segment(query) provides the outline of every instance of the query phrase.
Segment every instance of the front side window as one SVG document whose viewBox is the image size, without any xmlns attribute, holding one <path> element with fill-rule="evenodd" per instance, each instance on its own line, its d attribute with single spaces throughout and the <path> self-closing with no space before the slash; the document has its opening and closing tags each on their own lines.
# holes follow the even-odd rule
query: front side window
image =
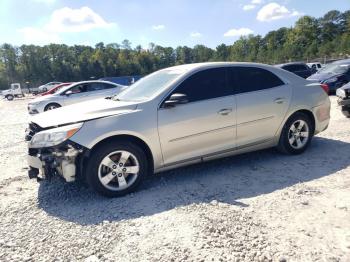
<svg viewBox="0 0 350 262">
<path fill-rule="evenodd" d="M 187 95 L 189 102 L 192 102 L 209 99 L 226 96 L 234 94 L 234 90 L 228 87 L 226 79 L 226 68 L 216 68 L 214 69 L 209 69 L 198 72 L 188 78 L 177 87 L 173 93 L 179 93 Z"/>
<path fill-rule="evenodd" d="M 279 86 L 284 85 L 284 83 L 281 79 L 271 72 L 267 70 L 261 68 L 251 67 L 231 67 L 230 72 L 229 79 L 235 79 L 235 83 L 231 84 L 236 87 L 236 93 L 243 93 L 257 91 L 271 88 Z"/>
<path fill-rule="evenodd" d="M 74 86 L 68 90 L 67 91 L 67 92 L 70 91 L 73 93 L 71 94 L 76 94 L 86 92 L 88 88 L 88 84 L 82 84 Z"/>
</svg>

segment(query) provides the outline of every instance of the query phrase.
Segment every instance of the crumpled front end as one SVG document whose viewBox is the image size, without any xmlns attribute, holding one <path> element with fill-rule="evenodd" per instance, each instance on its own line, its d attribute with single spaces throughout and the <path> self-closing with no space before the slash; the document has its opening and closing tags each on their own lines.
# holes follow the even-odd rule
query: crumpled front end
<svg viewBox="0 0 350 262">
<path fill-rule="evenodd" d="M 54 176 L 58 175 L 64 178 L 66 182 L 74 182 L 80 172 L 82 157 L 86 151 L 85 148 L 73 142 L 68 140 L 63 143 L 56 146 L 41 148 L 33 148 L 29 145 L 31 140 L 36 133 L 44 130 L 37 125 L 31 123 L 26 132 L 26 140 L 28 143 L 28 153 L 27 160 L 29 168 L 28 174 L 30 178 L 36 178 L 37 180 L 50 179 Z"/>
</svg>

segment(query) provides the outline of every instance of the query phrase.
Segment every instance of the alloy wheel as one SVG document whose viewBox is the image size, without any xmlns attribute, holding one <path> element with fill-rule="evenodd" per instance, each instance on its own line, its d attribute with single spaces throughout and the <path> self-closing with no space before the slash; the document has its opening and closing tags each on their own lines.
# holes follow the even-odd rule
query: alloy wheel
<svg viewBox="0 0 350 262">
<path fill-rule="evenodd" d="M 131 153 L 127 151 L 121 150 L 119 151 L 115 151 L 104 157 L 100 163 L 98 170 L 98 176 L 99 180 L 104 187 L 110 190 L 115 191 L 119 191 L 124 190 L 129 187 L 135 182 L 137 178 L 139 173 L 140 167 L 139 163 L 136 157 Z"/>
<path fill-rule="evenodd" d="M 304 147 L 307 143 L 309 139 L 309 127 L 307 123 L 303 120 L 296 120 L 291 126 L 289 130 L 288 135 L 289 144 L 295 149 L 300 149 Z"/>
</svg>

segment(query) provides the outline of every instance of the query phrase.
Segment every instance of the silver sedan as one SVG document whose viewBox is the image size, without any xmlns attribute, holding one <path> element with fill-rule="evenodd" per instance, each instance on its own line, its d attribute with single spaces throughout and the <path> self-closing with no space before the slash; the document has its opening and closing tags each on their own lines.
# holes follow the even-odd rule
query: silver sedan
<svg viewBox="0 0 350 262">
<path fill-rule="evenodd" d="M 29 175 L 34 178 L 41 174 L 45 177 L 60 174 L 69 182 L 78 178 L 85 179 L 94 190 L 108 196 L 119 196 L 133 191 L 148 174 L 223 157 L 276 146 L 280 152 L 291 154 L 299 154 L 305 151 L 310 144 L 313 136 L 324 130 L 328 127 L 330 116 L 330 101 L 326 93 L 319 84 L 310 82 L 284 70 L 267 65 L 250 63 L 204 63 L 178 66 L 158 71 L 142 79 L 111 100 L 96 100 L 60 109 L 34 117 L 27 132 L 27 139 L 29 146 L 28 162 L 30 167 Z"/>
</svg>

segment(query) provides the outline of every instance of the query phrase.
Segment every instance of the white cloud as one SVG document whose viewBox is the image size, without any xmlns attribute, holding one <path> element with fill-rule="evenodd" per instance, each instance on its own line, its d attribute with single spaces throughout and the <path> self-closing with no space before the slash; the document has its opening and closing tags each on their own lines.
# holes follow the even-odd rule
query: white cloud
<svg viewBox="0 0 350 262">
<path fill-rule="evenodd" d="M 110 23 L 106 22 L 103 18 L 88 7 L 83 7 L 79 9 L 73 9 L 66 7 L 56 10 L 52 13 L 50 21 L 45 27 L 46 31 L 59 32 L 81 32 L 86 31 L 97 28 L 106 28 L 115 25 L 114 23 Z"/>
<path fill-rule="evenodd" d="M 193 32 L 189 35 L 194 38 L 198 38 L 202 37 L 202 34 L 198 32 Z"/>
<path fill-rule="evenodd" d="M 257 15 L 257 20 L 262 21 L 269 21 L 281 19 L 290 17 L 294 16 L 298 16 L 302 14 L 295 10 L 291 11 L 289 10 L 284 6 L 277 4 L 279 3 L 272 2 L 262 7 L 259 11 Z"/>
<path fill-rule="evenodd" d="M 19 30 L 23 35 L 26 42 L 41 44 L 46 43 L 55 43 L 60 42 L 59 33 L 85 32 L 92 29 L 101 28 L 108 28 L 112 27 L 116 25 L 115 23 L 109 23 L 104 20 L 101 16 L 88 7 L 84 7 L 77 9 L 73 9 L 66 7 L 53 11 L 50 17 L 48 23 L 40 27 L 26 27 Z"/>
<path fill-rule="evenodd" d="M 154 25 L 153 27 L 152 25 L 152 29 L 157 31 L 164 30 L 165 29 L 165 25 Z"/>
<path fill-rule="evenodd" d="M 244 5 L 243 8 L 244 11 L 246 11 L 254 9 L 256 6 L 252 4 L 247 4 L 249 5 Z"/>
<path fill-rule="evenodd" d="M 262 0 L 251 0 L 251 2 L 250 3 L 243 6 L 243 10 L 246 11 L 252 10 L 254 9 L 264 1 Z"/>
<path fill-rule="evenodd" d="M 254 32 L 254 31 L 248 28 L 240 28 L 238 29 L 231 29 L 224 34 L 225 37 L 232 37 L 243 36 L 251 34 L 255 33 Z"/>
</svg>

